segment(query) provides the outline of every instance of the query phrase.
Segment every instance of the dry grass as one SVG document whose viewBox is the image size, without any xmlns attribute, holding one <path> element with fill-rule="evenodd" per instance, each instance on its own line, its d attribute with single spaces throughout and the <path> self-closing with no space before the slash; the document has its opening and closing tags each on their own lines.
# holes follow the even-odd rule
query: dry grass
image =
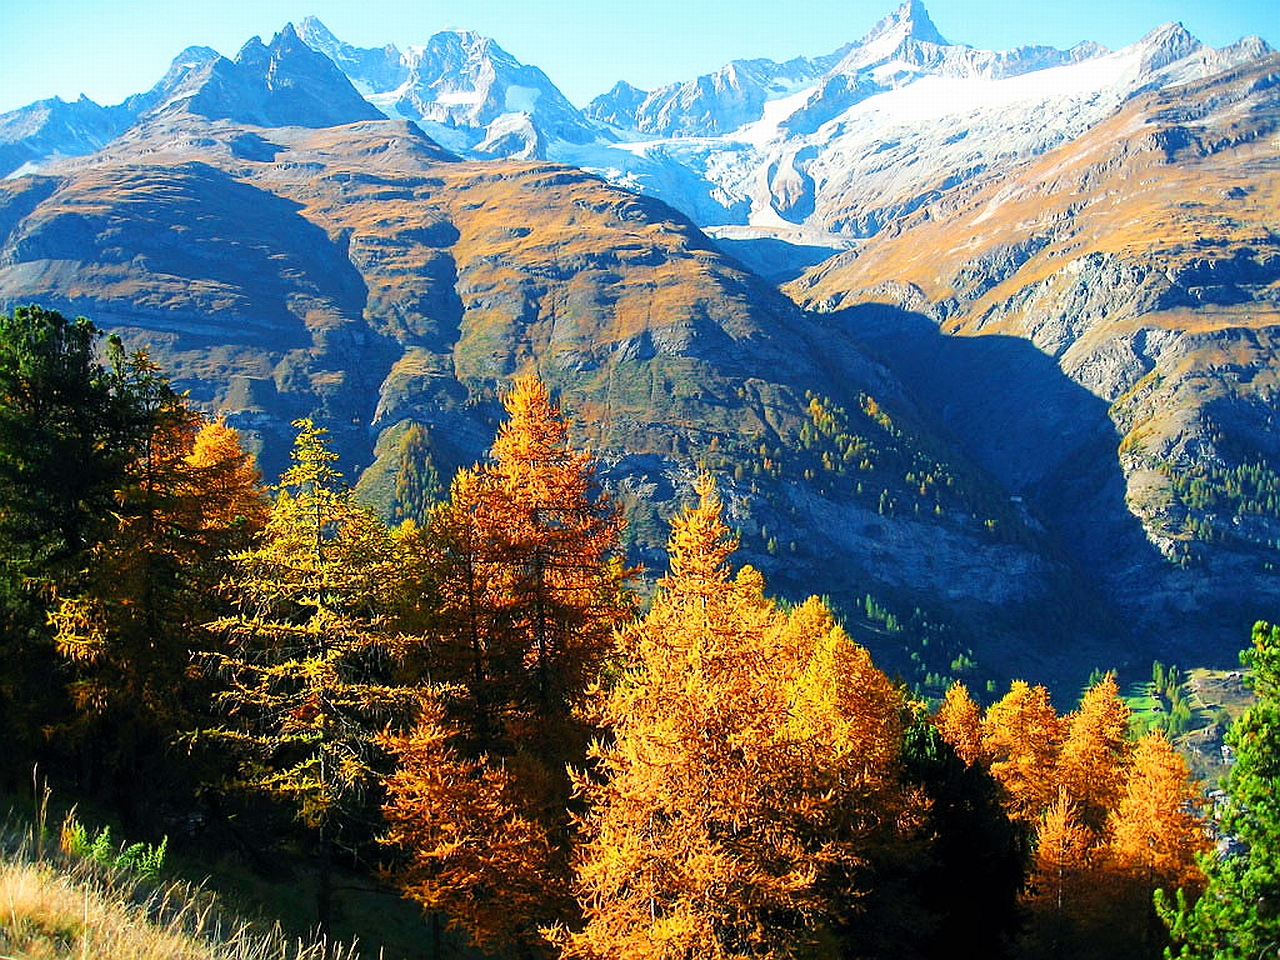
<svg viewBox="0 0 1280 960">
<path fill-rule="evenodd" d="M 145 884 L 123 872 L 106 870 L 92 861 L 68 857 L 44 850 L 35 833 L 5 829 L 0 840 L 0 960 L 259 960 L 359 960 L 354 948 L 288 939 L 277 929 L 267 931 L 222 913 L 214 896 L 187 883 Z"/>
</svg>

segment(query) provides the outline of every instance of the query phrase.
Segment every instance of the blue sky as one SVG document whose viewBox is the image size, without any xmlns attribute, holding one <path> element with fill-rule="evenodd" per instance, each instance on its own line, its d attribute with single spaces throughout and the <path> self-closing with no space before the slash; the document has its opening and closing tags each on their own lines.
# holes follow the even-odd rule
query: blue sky
<svg viewBox="0 0 1280 960">
<path fill-rule="evenodd" d="M 735 58 L 816 56 L 860 37 L 899 4 L 896 0 L 362 0 L 0 0 L 0 113 L 55 94 L 70 100 L 83 93 L 108 106 L 157 82 L 175 55 L 189 45 L 207 45 L 230 57 L 254 34 L 267 40 L 285 23 L 315 14 L 341 39 L 358 46 L 417 45 L 441 29 L 471 29 L 489 36 L 522 62 L 536 64 L 580 107 L 621 78 L 646 89 L 711 71 Z M 1132 43 L 1157 24 L 1177 19 L 1203 41 L 1219 47 L 1248 34 L 1259 34 L 1273 46 L 1280 46 L 1280 2 L 1261 0 L 923 0 L 940 32 L 950 41 L 987 49 L 1005 49 L 1023 44 L 1044 44 L 1064 48 L 1087 39 L 1115 48 Z"/>
</svg>

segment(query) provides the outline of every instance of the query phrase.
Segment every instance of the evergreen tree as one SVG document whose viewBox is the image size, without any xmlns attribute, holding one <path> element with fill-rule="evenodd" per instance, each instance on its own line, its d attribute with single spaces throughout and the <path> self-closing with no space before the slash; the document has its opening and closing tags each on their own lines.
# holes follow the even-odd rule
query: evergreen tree
<svg viewBox="0 0 1280 960">
<path fill-rule="evenodd" d="M 235 433 L 218 424 L 199 425 L 196 416 L 176 397 L 154 414 L 155 425 L 140 455 L 129 465 L 106 538 L 90 551 L 90 573 L 79 594 L 61 597 L 51 615 L 58 650 L 71 661 L 77 717 L 57 730 L 61 746 L 72 740 L 83 754 L 80 766 L 93 778 L 81 787 L 109 795 L 127 817 L 137 801 L 155 802 L 175 765 L 165 759 L 165 748 L 178 730 L 189 730 L 202 705 L 189 666 L 192 648 L 208 641 L 203 625 L 216 615 L 215 594 L 233 551 L 244 549 L 265 520 L 266 500 L 250 457 L 239 445 Z"/>
<path fill-rule="evenodd" d="M 14 782 L 26 778 L 44 727 L 65 720 L 68 708 L 54 675 L 56 660 L 48 618 L 55 591 L 68 595 L 80 591 L 92 547 L 106 535 L 126 470 L 152 429 L 151 415 L 170 393 L 141 354 L 127 354 L 117 339 L 108 340 L 105 363 L 99 360 L 97 345 L 102 335 L 88 319 L 67 320 L 62 314 L 36 306 L 23 306 L 0 316 L 0 718 L 10 746 L 0 772 Z"/>
<path fill-rule="evenodd" d="M 133 438 L 127 434 L 116 385 L 94 351 L 101 332 L 83 317 L 70 322 L 59 313 L 31 305 L 0 316 L 0 541 L 6 568 L 5 586 L 12 591 L 32 581 L 58 577 L 81 551 L 92 545 L 93 528 L 106 519 L 124 465 L 131 459 Z"/>
<path fill-rule="evenodd" d="M 1252 631 L 1253 648 L 1242 653 L 1242 662 L 1253 671 L 1250 681 L 1258 700 L 1231 727 L 1226 738 L 1235 750 L 1236 761 L 1226 780 L 1227 801 L 1220 817 L 1221 834 L 1238 842 L 1243 850 L 1218 856 L 1203 854 L 1199 861 L 1206 878 L 1203 894 L 1196 899 L 1193 892 L 1165 890 L 1156 896 L 1159 909 L 1170 929 L 1175 946 L 1172 955 L 1183 960 L 1251 960 L 1273 956 L 1280 947 L 1280 627 L 1259 621 Z"/>
<path fill-rule="evenodd" d="M 394 479 L 394 499 L 392 505 L 392 519 L 396 522 L 411 520 L 420 526 L 426 523 L 432 505 L 437 502 L 445 491 L 435 465 L 429 433 L 421 424 L 411 423 L 399 443 L 397 468 Z"/>
<path fill-rule="evenodd" d="M 992 960 L 1007 955 L 1019 923 L 1018 895 L 1024 885 L 1028 843 L 1027 831 L 1012 823 L 1001 806 L 1001 790 L 982 763 L 966 763 L 946 739 L 939 723 L 920 718 L 907 729 L 903 753 L 905 782 L 922 790 L 927 804 L 922 834 L 930 842 L 919 851 L 908 891 L 895 891 L 899 897 L 917 896 L 929 916 L 917 932 L 917 949 L 920 956 L 940 960 Z M 892 955 L 903 956 L 903 949 L 891 951 Z"/>
</svg>

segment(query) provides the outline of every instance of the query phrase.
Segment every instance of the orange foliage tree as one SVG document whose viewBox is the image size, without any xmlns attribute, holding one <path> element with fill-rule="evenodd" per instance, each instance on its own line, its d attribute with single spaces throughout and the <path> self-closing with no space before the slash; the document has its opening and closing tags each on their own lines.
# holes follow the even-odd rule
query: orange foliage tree
<svg viewBox="0 0 1280 960">
<path fill-rule="evenodd" d="M 1113 674 L 1109 673 L 1086 691 L 1078 710 L 1066 718 L 1066 732 L 1057 763 L 1056 779 L 1077 807 L 1081 821 L 1100 838 L 1109 812 L 1115 808 L 1123 784 L 1125 768 L 1131 748 L 1129 740 L 1129 709 L 1119 697 L 1119 691 Z"/>
<path fill-rule="evenodd" d="M 956 681 L 948 689 L 933 719 L 944 740 L 952 746 L 957 756 L 967 764 L 972 764 L 982 757 L 982 746 L 981 710 L 971 698 L 968 689 L 962 682 Z"/>
<path fill-rule="evenodd" d="M 1035 830 L 1035 860 L 1024 900 L 1031 920 L 1022 945 L 1029 955 L 1069 955 L 1075 957 L 1158 956 L 1168 940 L 1153 908 L 1153 893 L 1160 887 L 1196 888 L 1200 875 L 1194 859 L 1205 846 L 1198 791 L 1186 765 L 1162 733 L 1148 734 L 1135 744 L 1129 741 L 1129 710 L 1120 698 L 1114 677 L 1109 674 L 1086 691 L 1078 710 L 1062 719 L 1055 714 L 1044 689 L 1015 680 L 1006 696 L 988 708 L 982 720 L 981 762 L 1003 786 L 1008 815 Z M 934 720 L 941 731 L 962 743 L 972 719 L 965 697 L 953 689 Z"/>
<path fill-rule="evenodd" d="M 1007 809 L 1011 818 L 1033 825 L 1058 795 L 1055 774 L 1056 759 L 1064 730 L 1063 723 L 1052 707 L 1047 690 L 1042 686 L 1032 687 L 1021 680 L 1012 682 L 1009 693 L 986 710 L 981 725 L 983 753 L 989 758 L 991 773 L 1007 794 Z"/>
<path fill-rule="evenodd" d="M 1158 888 L 1198 890 L 1204 879 L 1196 858 L 1209 847 L 1200 810 L 1203 802 L 1198 785 L 1191 777 L 1186 763 L 1161 730 L 1144 735 L 1135 745 L 1118 802 L 1109 819 L 1108 863 L 1116 884 L 1116 936 L 1133 946 L 1133 955 L 1159 956 L 1168 942 L 1167 933 L 1154 908 L 1153 897 Z"/>
<path fill-rule="evenodd" d="M 731 577 L 727 562 L 736 545 L 723 523 L 711 480 L 698 483 L 699 503 L 674 521 L 669 547 L 670 566 L 648 615 L 620 635 L 626 667 L 603 708 L 615 740 L 595 747 L 599 775 L 580 775 L 577 787 L 589 802 L 577 872 L 578 897 L 586 920 L 579 931 L 558 930 L 556 936 L 566 957 L 778 957 L 802 954 L 826 933 L 837 932 L 860 891 L 856 880 L 878 833 L 892 833 L 911 818 L 911 798 L 897 785 L 903 706 L 899 693 L 814 599 L 787 614 L 763 595 L 763 578 L 749 567 Z"/>
<path fill-rule="evenodd" d="M 1066 790 L 1061 790 L 1057 798 L 1045 811 L 1037 826 L 1037 846 L 1025 900 L 1031 919 L 1025 944 L 1031 956 L 1083 956 L 1082 948 L 1092 932 L 1091 923 L 1099 919 L 1098 872 L 1099 849 L 1097 835 L 1080 820 L 1080 806 L 1073 802 Z"/>
<path fill-rule="evenodd" d="M 492 762 L 487 754 L 470 760 L 455 745 L 458 733 L 448 722 L 437 698 L 426 692 L 415 727 L 405 735 L 385 735 L 381 742 L 396 758 L 396 770 L 384 781 L 388 799 L 383 811 L 388 828 L 382 841 L 409 854 L 393 877 L 404 894 L 426 908 L 447 914 L 453 927 L 465 931 L 478 948 L 493 951 L 515 945 L 521 953 L 532 953 L 539 944 L 536 934 L 539 924 L 566 912 L 567 888 L 556 880 L 563 872 L 562 855 L 544 817 L 532 810 L 520 765 Z"/>
<path fill-rule="evenodd" d="M 428 909 L 441 911 L 483 945 L 509 943 L 525 951 L 546 949 L 538 928 L 574 913 L 569 891 L 570 789 L 565 764 L 583 762 L 592 729 L 580 712 L 612 649 L 612 631 L 634 610 L 628 571 L 621 559 L 622 519 L 610 500 L 598 491 L 592 458 L 572 448 L 561 411 L 540 379 L 518 377 L 504 401 L 509 418 L 500 428 L 488 462 L 457 474 L 447 500 L 431 510 L 425 529 L 406 537 L 417 556 L 415 581 L 419 590 L 404 621 L 419 638 L 406 651 L 435 702 L 412 732 L 388 743 L 400 760 L 399 773 L 389 781 L 385 815 L 392 828 L 387 838 L 404 850 L 396 875 L 406 893 Z M 440 812 L 454 802 L 439 771 L 423 766 L 430 761 L 473 781 L 483 807 L 463 805 L 443 820 Z M 496 809 L 526 843 L 503 845 L 483 870 Z M 478 852 L 475 863 L 455 854 L 464 849 Z M 521 848 L 526 858 L 518 868 L 511 859 Z M 492 896 L 492 910 L 480 905 Z"/>
</svg>

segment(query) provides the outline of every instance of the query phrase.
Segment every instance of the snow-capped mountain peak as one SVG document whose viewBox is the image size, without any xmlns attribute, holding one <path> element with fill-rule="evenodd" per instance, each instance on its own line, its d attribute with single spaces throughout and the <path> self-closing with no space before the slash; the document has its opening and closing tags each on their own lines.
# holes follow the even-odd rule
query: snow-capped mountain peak
<svg viewBox="0 0 1280 960">
<path fill-rule="evenodd" d="M 951 45 L 938 31 L 921 0 L 907 0 L 900 7 L 879 22 L 861 41 L 859 45 L 865 47 L 880 43 L 887 45 L 900 43 L 906 40 L 914 40 L 944 46 Z"/>
<path fill-rule="evenodd" d="M 1192 55 L 1203 49 L 1203 44 L 1185 29 L 1181 23 L 1169 22 L 1154 29 L 1145 36 L 1135 45 L 1143 51 L 1142 60 L 1142 68 L 1146 71 L 1157 71 L 1176 61 Z"/>
<path fill-rule="evenodd" d="M 633 117 L 627 140 L 610 151 L 561 149 L 556 156 L 668 201 L 710 229 L 753 229 L 778 236 L 799 231 L 845 242 L 874 235 L 886 225 L 1012 160 L 1032 158 L 1091 129 L 1140 90 L 1198 79 L 1269 53 L 1265 43 L 1244 41 L 1219 51 L 1207 48 L 1178 24 L 1167 24 L 1115 54 L 1098 44 L 1084 43 L 1065 51 L 1041 46 L 989 52 L 945 41 L 919 0 L 908 0 L 832 63 L 789 87 L 776 83 L 768 94 L 760 87 L 777 76 L 778 65 L 767 61 L 738 63 L 697 80 L 650 93 L 635 107 L 636 88 L 621 86 L 592 104 L 594 117 L 621 125 Z"/>
<path fill-rule="evenodd" d="M 542 156 L 548 141 L 589 142 L 598 138 L 596 132 L 539 68 L 525 65 L 490 38 L 465 29 L 436 32 L 424 44 L 400 50 L 393 46 L 365 50 L 341 43 L 314 17 L 302 22 L 301 37 L 312 49 L 329 57 L 385 116 L 416 121 L 434 138 L 454 150 L 486 156 Z"/>
</svg>

